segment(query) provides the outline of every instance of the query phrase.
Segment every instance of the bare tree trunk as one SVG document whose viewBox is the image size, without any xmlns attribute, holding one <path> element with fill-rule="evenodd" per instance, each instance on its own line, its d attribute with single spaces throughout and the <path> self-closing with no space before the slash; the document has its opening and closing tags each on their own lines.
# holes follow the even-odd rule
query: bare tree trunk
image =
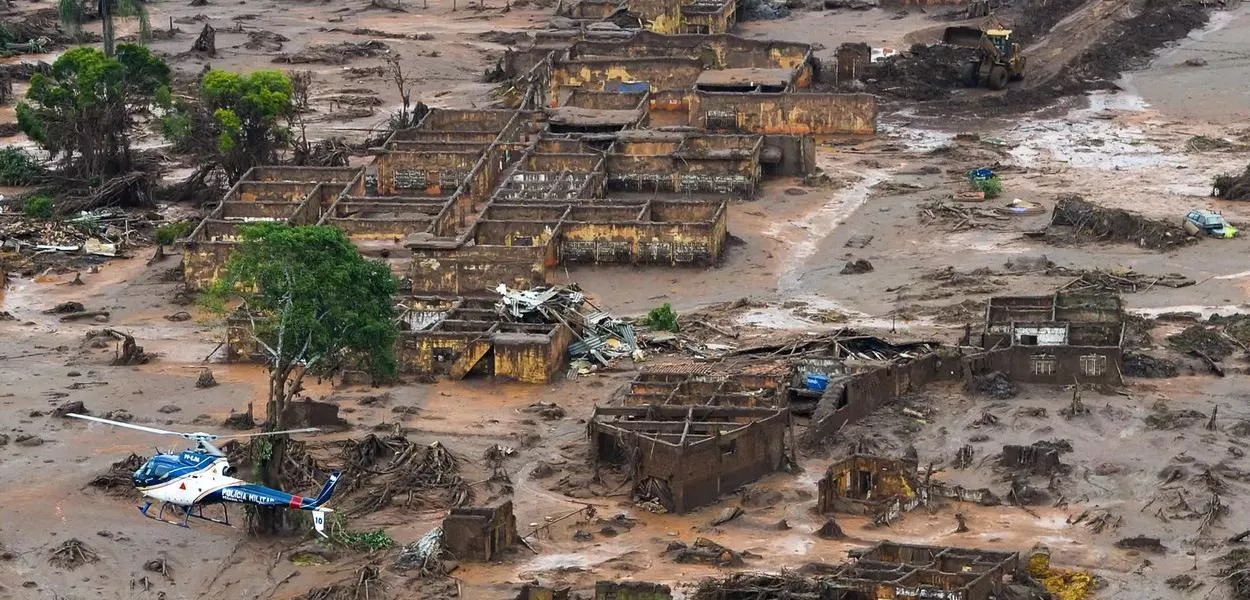
<svg viewBox="0 0 1250 600">
<path fill-rule="evenodd" d="M 283 414 L 290 399 L 298 389 L 302 373 L 292 380 L 293 367 L 288 365 L 284 367 L 275 367 L 269 377 L 269 396 L 264 431 L 273 431 L 285 428 L 283 421 Z M 286 459 L 287 435 L 277 435 L 258 438 L 257 443 L 265 443 L 270 447 L 268 459 L 259 462 L 258 469 L 262 485 L 275 489 L 283 490 L 282 467 Z M 278 535 L 291 533 L 297 525 L 285 507 L 257 507 L 255 518 L 252 523 L 252 532 L 259 535 Z"/>
<path fill-rule="evenodd" d="M 111 0 L 99 0 L 99 10 L 102 26 L 103 50 L 106 57 L 113 57 L 115 54 L 115 34 L 114 25 L 111 12 Z"/>
</svg>

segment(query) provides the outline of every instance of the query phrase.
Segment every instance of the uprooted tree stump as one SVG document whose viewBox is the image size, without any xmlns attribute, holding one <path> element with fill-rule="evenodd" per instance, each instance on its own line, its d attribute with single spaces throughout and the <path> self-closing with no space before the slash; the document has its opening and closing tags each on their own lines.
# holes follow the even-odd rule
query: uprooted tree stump
<svg viewBox="0 0 1250 600">
<path fill-rule="evenodd" d="M 102 333 L 122 342 L 120 349 L 116 352 L 114 360 L 110 363 L 114 366 L 124 366 L 146 364 L 151 360 L 152 356 L 144 352 L 143 348 L 137 344 L 133 336 L 113 329 L 104 329 Z"/>
<path fill-rule="evenodd" d="M 98 475 L 88 483 L 88 485 L 112 495 L 123 496 L 139 496 L 138 492 L 134 489 L 133 478 L 134 472 L 147 462 L 147 457 L 142 456 L 132 453 L 127 458 L 114 462 L 108 470 Z"/>
<path fill-rule="evenodd" d="M 223 426 L 229 428 L 239 430 L 245 430 L 252 429 L 256 427 L 253 411 L 253 405 L 249 403 L 245 412 L 240 413 L 232 412 L 224 421 Z"/>
<path fill-rule="evenodd" d="M 200 369 L 195 386 L 198 388 L 209 388 L 218 385 L 214 377 L 213 372 L 209 369 Z"/>
<path fill-rule="evenodd" d="M 64 542 L 55 548 L 49 558 L 49 563 L 57 567 L 72 570 L 80 566 L 98 561 L 98 555 L 84 543 L 75 537 Z"/>
<path fill-rule="evenodd" d="M 211 25 L 206 23 L 190 49 L 191 52 L 205 54 L 211 57 L 215 56 L 216 52 L 215 43 L 215 29 Z"/>
<path fill-rule="evenodd" d="M 826 539 L 841 539 L 846 537 L 843 531 L 833 518 L 830 518 L 815 532 L 817 536 Z"/>
<path fill-rule="evenodd" d="M 348 460 L 344 472 L 351 478 L 353 487 L 368 490 L 346 511 L 352 515 L 368 514 L 394 504 L 401 504 L 406 508 L 422 506 L 454 507 L 467 505 L 472 498 L 472 489 L 460 474 L 460 460 L 438 441 L 426 446 L 413 444 L 403 437 L 378 438 L 371 436 L 359 443 L 344 448 L 344 458 Z M 387 455 L 391 459 L 381 465 L 379 459 Z"/>
</svg>

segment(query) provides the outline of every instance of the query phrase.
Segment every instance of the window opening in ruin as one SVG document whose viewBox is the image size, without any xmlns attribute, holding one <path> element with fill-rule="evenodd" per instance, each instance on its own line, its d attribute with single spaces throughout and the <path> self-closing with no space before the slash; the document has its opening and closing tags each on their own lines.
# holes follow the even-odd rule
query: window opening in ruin
<svg viewBox="0 0 1250 600">
<path fill-rule="evenodd" d="M 1021 335 L 1019 339 L 1019 344 L 1021 345 L 1034 346 L 1038 345 L 1038 339 L 1037 335 Z"/>
<path fill-rule="evenodd" d="M 846 407 L 849 403 L 848 395 L 845 387 L 840 392 L 836 406 L 836 409 L 840 409 Z"/>
<path fill-rule="evenodd" d="M 729 111 L 708 110 L 706 114 L 706 127 L 709 129 L 734 129 L 737 125 L 736 113 Z"/>
<path fill-rule="evenodd" d="M 856 471 L 857 484 L 854 490 L 855 496 L 861 499 L 867 499 L 873 486 L 873 473 L 870 471 Z"/>
<path fill-rule="evenodd" d="M 732 440 L 727 443 L 722 443 L 720 446 L 722 456 L 730 456 L 736 454 L 736 440 Z"/>
<path fill-rule="evenodd" d="M 1032 374 L 1037 375 L 1053 375 L 1055 372 L 1055 359 L 1054 355 L 1044 354 L 1038 354 L 1031 357 Z"/>
<path fill-rule="evenodd" d="M 1093 355 L 1082 355 L 1080 359 L 1082 373 L 1087 376 L 1095 377 L 1103 375 L 1107 369 L 1107 356 L 1095 354 Z"/>
</svg>

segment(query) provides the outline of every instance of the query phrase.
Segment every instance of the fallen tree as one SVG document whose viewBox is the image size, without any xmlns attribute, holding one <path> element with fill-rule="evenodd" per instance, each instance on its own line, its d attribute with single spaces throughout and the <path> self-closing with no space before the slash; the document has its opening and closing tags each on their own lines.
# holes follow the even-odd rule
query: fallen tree
<svg viewBox="0 0 1250 600">
<path fill-rule="evenodd" d="M 1086 201 L 1078 195 L 1067 195 L 1059 198 L 1053 210 L 1049 228 L 1066 226 L 1072 228 L 1077 238 L 1133 243 L 1145 248 L 1160 250 L 1169 248 L 1185 243 L 1188 238 L 1180 224 L 1151 219 L 1122 209 L 1107 208 Z"/>
</svg>

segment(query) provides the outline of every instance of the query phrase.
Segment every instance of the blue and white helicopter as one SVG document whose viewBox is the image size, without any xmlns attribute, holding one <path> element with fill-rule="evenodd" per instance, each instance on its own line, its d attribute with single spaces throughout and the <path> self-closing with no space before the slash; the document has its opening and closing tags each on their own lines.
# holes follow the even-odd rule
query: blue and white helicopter
<svg viewBox="0 0 1250 600">
<path fill-rule="evenodd" d="M 196 449 L 174 453 L 157 453 L 133 474 L 134 487 L 145 497 L 145 504 L 139 508 L 144 516 L 164 522 L 187 527 L 190 517 L 230 526 L 225 503 L 230 502 L 261 506 L 308 510 L 312 512 L 315 531 L 323 537 L 328 537 L 325 531 L 326 515 L 333 511 L 322 506 L 331 498 L 340 477 L 339 471 L 333 473 L 316 498 L 306 498 L 238 479 L 232 476 L 236 472 L 222 451 L 211 442 L 221 439 L 242 438 L 281 434 L 315 432 L 317 428 L 310 428 L 254 433 L 219 435 L 204 433 L 182 433 L 72 413 L 71 417 L 162 435 L 178 436 L 196 443 Z M 219 520 L 204 516 L 202 507 L 221 503 L 225 519 Z M 172 506 L 171 511 L 183 513 L 182 522 L 165 520 L 164 511 Z M 155 501 L 161 504 L 158 515 L 151 515 L 149 510 Z"/>
</svg>

